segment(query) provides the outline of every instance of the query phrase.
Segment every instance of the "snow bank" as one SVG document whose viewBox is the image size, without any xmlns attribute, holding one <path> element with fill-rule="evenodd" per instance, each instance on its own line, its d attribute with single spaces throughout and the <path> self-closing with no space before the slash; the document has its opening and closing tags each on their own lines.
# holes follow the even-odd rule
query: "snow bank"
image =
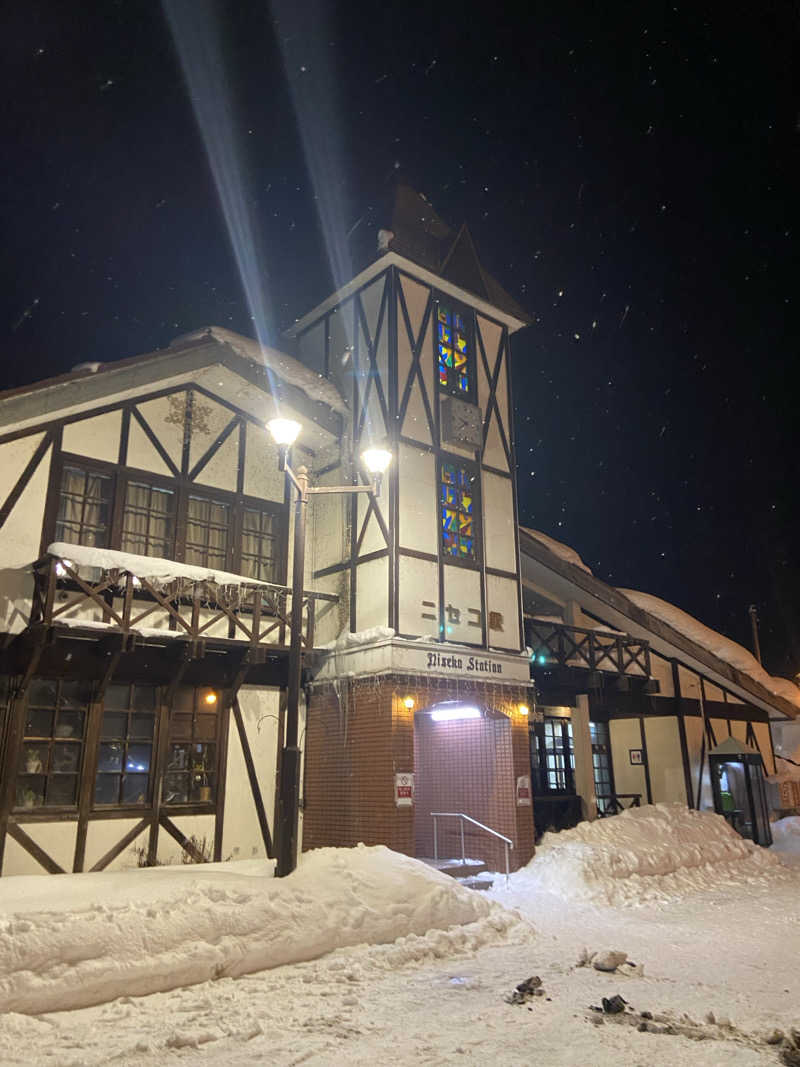
<svg viewBox="0 0 800 1067">
<path fill-rule="evenodd" d="M 578 567 L 587 573 L 592 574 L 591 570 L 583 561 L 577 551 L 570 547 L 539 531 L 521 526 L 520 529 L 536 540 L 541 543 L 557 556 L 561 559 L 573 565 Z"/>
<path fill-rule="evenodd" d="M 512 929 L 531 928 L 514 914 L 418 861 L 379 846 L 320 850 L 305 855 L 299 869 L 287 879 L 273 880 L 270 863 L 234 863 L 139 870 L 128 872 L 2 879 L 0 887 L 0 1012 L 43 1013 L 103 1003 L 124 995 L 140 996 L 226 976 L 233 977 L 281 965 L 310 960 L 347 945 L 395 943 L 390 959 L 418 958 L 504 940 Z"/>
<path fill-rule="evenodd" d="M 556 893 L 566 899 L 579 898 L 612 904 L 630 904 L 674 898 L 689 892 L 707 890 L 733 878 L 749 880 L 762 879 L 780 870 L 780 863 L 773 854 L 741 838 L 720 815 L 695 811 L 676 804 L 657 804 L 629 810 L 617 816 L 583 823 L 570 830 L 545 834 L 531 863 L 510 877 L 511 904 L 536 892 Z M 505 900 L 502 889 L 497 890 L 498 899 Z"/>
<path fill-rule="evenodd" d="M 750 652 L 740 645 L 708 627 L 677 607 L 650 594 L 621 588 L 617 590 L 638 606 L 669 625 L 688 638 L 751 678 L 772 693 L 800 708 L 800 689 L 787 679 L 769 675 Z"/>
</svg>

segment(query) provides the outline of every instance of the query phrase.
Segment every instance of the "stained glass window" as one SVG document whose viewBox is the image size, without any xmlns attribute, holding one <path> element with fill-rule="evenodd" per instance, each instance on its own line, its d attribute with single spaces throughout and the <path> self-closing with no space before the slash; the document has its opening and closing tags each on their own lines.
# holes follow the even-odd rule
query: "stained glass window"
<svg viewBox="0 0 800 1067">
<path fill-rule="evenodd" d="M 474 496 L 474 486 L 476 475 L 460 466 L 449 462 L 443 462 L 441 470 L 440 493 L 440 508 L 443 550 L 446 555 L 468 560 L 476 560 L 475 536 L 473 518 L 475 509 Z"/>
<path fill-rule="evenodd" d="M 439 384 L 443 388 L 463 396 L 470 394 L 472 386 L 472 364 L 473 350 L 471 320 L 467 313 L 449 303 L 440 300 L 437 307 L 437 347 Z"/>
</svg>

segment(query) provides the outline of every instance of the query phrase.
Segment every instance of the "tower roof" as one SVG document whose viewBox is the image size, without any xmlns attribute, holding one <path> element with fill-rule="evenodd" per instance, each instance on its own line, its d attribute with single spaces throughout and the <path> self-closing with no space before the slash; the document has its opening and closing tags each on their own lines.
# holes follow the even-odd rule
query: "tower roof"
<svg viewBox="0 0 800 1067">
<path fill-rule="evenodd" d="M 472 237 L 465 223 L 456 231 L 442 220 L 426 197 L 404 183 L 398 183 L 388 201 L 378 205 L 366 213 L 352 231 L 353 260 L 357 269 L 362 269 L 386 251 L 393 251 L 524 322 L 530 325 L 532 318 L 481 264 Z"/>
</svg>

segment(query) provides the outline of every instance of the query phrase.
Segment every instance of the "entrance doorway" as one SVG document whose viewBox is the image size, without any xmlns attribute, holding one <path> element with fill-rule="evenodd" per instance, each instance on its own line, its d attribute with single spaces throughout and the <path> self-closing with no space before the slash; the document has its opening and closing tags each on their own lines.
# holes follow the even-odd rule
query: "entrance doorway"
<svg viewBox="0 0 800 1067">
<path fill-rule="evenodd" d="M 414 731 L 415 801 L 415 855 L 420 858 L 434 858 L 434 812 L 463 814 L 513 840 L 516 828 L 515 784 L 510 720 L 502 713 L 486 707 L 452 701 L 437 704 L 416 713 Z M 503 841 L 466 820 L 450 817 L 437 818 L 437 839 L 439 860 L 462 857 L 462 828 L 466 858 L 483 862 L 491 870 L 505 870 L 505 850 Z"/>
</svg>

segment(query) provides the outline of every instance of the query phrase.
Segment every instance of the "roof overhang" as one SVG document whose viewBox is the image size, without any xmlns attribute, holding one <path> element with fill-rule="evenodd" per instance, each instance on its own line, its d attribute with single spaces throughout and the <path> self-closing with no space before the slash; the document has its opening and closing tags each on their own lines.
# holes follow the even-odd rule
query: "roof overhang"
<svg viewBox="0 0 800 1067">
<path fill-rule="evenodd" d="M 282 377 L 279 372 L 239 355 L 230 345 L 207 334 L 155 352 L 101 365 L 96 371 L 83 370 L 49 379 L 0 395 L 0 436 L 43 426 L 56 419 L 79 416 L 110 403 L 183 384 L 198 384 L 261 421 L 274 417 L 277 404 L 291 412 L 303 425 L 303 443 L 312 450 L 325 447 L 343 434 L 343 415 L 323 401 L 309 396 L 301 388 Z"/>
<path fill-rule="evenodd" d="M 372 263 L 337 291 L 296 322 L 285 332 L 285 336 L 295 338 L 324 315 L 393 265 L 416 279 L 459 301 L 467 304 L 488 317 L 507 325 L 511 334 L 528 325 L 525 321 L 499 309 L 485 300 L 450 282 L 435 273 L 392 251 L 388 251 Z"/>
<path fill-rule="evenodd" d="M 584 611 L 621 630 L 647 641 L 653 651 L 669 659 L 677 659 L 685 666 L 695 670 L 709 680 L 728 689 L 745 701 L 772 715 L 778 713 L 788 719 L 797 719 L 799 710 L 785 699 L 769 692 L 757 682 L 691 640 L 668 624 L 639 607 L 618 591 L 580 568 L 557 557 L 522 528 L 520 534 L 520 560 L 523 586 L 527 575 L 531 584 L 536 585 L 534 570 L 544 568 L 547 587 L 563 599 L 576 601 Z"/>
</svg>

